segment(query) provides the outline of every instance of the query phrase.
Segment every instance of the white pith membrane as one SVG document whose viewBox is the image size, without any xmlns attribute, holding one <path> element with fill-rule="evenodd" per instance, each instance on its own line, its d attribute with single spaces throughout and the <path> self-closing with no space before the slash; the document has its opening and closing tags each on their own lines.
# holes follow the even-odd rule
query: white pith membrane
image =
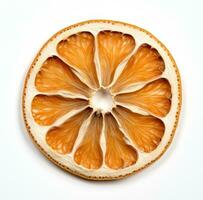
<svg viewBox="0 0 203 200">
<path fill-rule="evenodd" d="M 98 89 L 95 93 L 94 93 L 90 99 L 90 107 L 92 107 L 97 113 L 99 112 L 104 113 L 111 112 L 113 107 L 115 107 L 115 103 L 113 98 L 110 92 L 107 90 L 103 88 Z"/>
<path fill-rule="evenodd" d="M 35 62 L 28 78 L 25 90 L 24 105 L 25 118 L 32 134 L 37 143 L 42 147 L 44 151 L 56 161 L 72 171 L 87 177 L 98 178 L 107 177 L 112 178 L 129 174 L 142 168 L 157 158 L 164 150 L 171 138 L 171 135 L 176 121 L 176 117 L 179 107 L 179 95 L 180 95 L 178 79 L 173 62 L 170 57 L 161 45 L 148 34 L 140 29 L 124 25 L 120 23 L 96 22 L 92 22 L 73 27 L 62 32 L 47 43 L 40 53 L 36 62 Z M 114 84 L 122 72 L 124 67 L 131 57 L 139 48 L 142 44 L 147 44 L 156 49 L 161 56 L 165 64 L 165 69 L 162 74 L 152 79 L 127 87 L 120 91 L 112 92 L 111 88 Z M 121 105 L 126 108 L 130 109 L 133 113 L 137 113 L 143 115 L 149 115 L 154 116 L 163 122 L 165 130 L 159 144 L 153 151 L 145 152 L 134 143 L 124 128 L 113 110 L 117 106 Z M 44 62 L 49 58 L 55 56 L 71 67 L 74 73 L 78 76 L 80 80 L 91 88 L 90 97 L 85 94 L 73 93 L 62 90 L 55 91 L 47 93 L 38 90 L 35 85 L 36 77 Z M 109 31 L 118 32 L 132 36 L 135 41 L 135 47 L 121 62 L 116 70 L 112 81 L 109 83 L 102 84 L 101 65 L 99 60 L 97 39 L 98 35 L 102 31 Z M 76 71 L 73 63 L 68 63 L 66 59 L 57 52 L 57 45 L 62 41 L 73 35 L 82 32 L 87 32 L 93 35 L 95 39 L 95 52 L 94 60 L 98 77 L 98 84 L 96 79 L 92 85 L 88 79 L 83 76 L 83 72 Z M 164 117 L 156 116 L 149 110 L 143 109 L 138 106 L 120 102 L 116 102 L 115 98 L 117 94 L 125 94 L 125 93 L 137 91 L 153 81 L 158 80 L 162 78 L 167 79 L 170 84 L 172 93 L 170 110 Z M 136 158 L 135 162 L 126 167 L 115 169 L 108 166 L 105 161 L 106 146 L 105 131 L 106 125 L 104 120 L 111 120 L 111 116 L 114 116 L 115 121 L 119 126 L 120 130 L 124 136 L 126 144 L 131 146 L 136 153 Z M 67 107 L 67 111 L 51 122 L 48 121 L 44 124 L 40 124 L 35 121 L 33 117 L 32 108 L 33 98 L 38 97 L 43 98 L 43 95 L 48 96 L 55 96 L 58 102 L 63 103 L 63 98 L 80 99 L 89 100 L 87 105 L 79 103 L 75 105 L 77 109 L 72 110 Z M 78 153 L 81 143 L 85 137 L 85 133 L 88 132 L 88 127 L 92 120 L 98 117 L 98 116 L 102 118 L 102 125 L 99 141 L 103 158 L 101 163 L 97 169 L 91 169 L 91 165 L 89 168 L 77 163 L 78 162 L 84 162 L 80 160 L 77 161 L 73 158 L 75 153 L 81 154 L 81 152 Z M 88 114 L 84 118 L 76 138 L 72 150 L 64 149 L 65 154 L 62 154 L 48 145 L 46 140 L 46 136 L 49 131 L 60 126 L 79 113 L 85 109 Z M 88 107 L 92 108 L 92 113 L 89 109 L 87 112 Z M 44 120 L 42 117 L 38 120 Z M 112 111 L 112 115 L 108 114 Z"/>
</svg>

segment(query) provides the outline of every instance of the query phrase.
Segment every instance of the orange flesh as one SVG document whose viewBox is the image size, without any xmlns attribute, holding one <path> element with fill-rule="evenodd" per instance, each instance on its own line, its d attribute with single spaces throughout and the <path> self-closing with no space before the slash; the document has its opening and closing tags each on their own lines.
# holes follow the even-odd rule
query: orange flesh
<svg viewBox="0 0 203 200">
<path fill-rule="evenodd" d="M 65 91 L 77 94 L 80 94 L 88 97 L 90 95 L 91 91 L 85 84 L 80 81 L 77 77 L 71 70 L 69 66 L 65 64 L 65 63 L 55 56 L 47 59 L 43 64 L 35 79 L 35 84 L 38 91 L 43 92 L 51 93 L 56 92 Z"/>
<path fill-rule="evenodd" d="M 75 34 L 69 37 L 65 40 L 61 41 L 57 46 L 57 50 L 59 55 L 63 57 L 72 67 L 80 72 L 82 72 L 84 79 L 88 80 L 88 81 L 92 87 L 97 88 L 98 88 L 99 85 L 94 60 L 94 52 L 95 50 L 94 37 L 91 33 L 87 32 L 83 32 Z"/>
<path fill-rule="evenodd" d="M 49 96 L 43 95 L 39 95 L 35 96 L 32 102 L 32 115 L 36 123 L 38 123 L 40 125 L 50 125 L 58 119 L 69 112 L 74 110 L 83 108 L 83 107 L 87 106 L 88 102 L 88 101 L 80 99 L 74 99 L 66 98 L 56 95 Z"/>
<path fill-rule="evenodd" d="M 162 58 L 156 49 L 152 48 L 150 45 L 144 44 L 139 47 L 137 51 L 130 59 L 122 72 L 116 81 L 111 90 L 114 93 L 118 92 L 129 86 L 133 85 L 140 82 L 145 82 L 155 78 L 162 74 L 165 68 L 165 66 L 164 62 Z"/>
<path fill-rule="evenodd" d="M 141 89 L 137 91 L 130 93 L 126 93 L 115 96 L 115 100 L 121 103 L 125 103 L 137 106 L 144 109 L 144 110 L 148 111 L 157 116 L 162 117 L 166 116 L 168 113 L 170 109 L 171 105 L 171 87 L 169 83 L 166 79 L 162 78 L 147 84 Z"/>
<path fill-rule="evenodd" d="M 132 36 L 118 32 L 106 31 L 101 31 L 98 35 L 98 50 L 101 68 L 102 76 L 102 84 L 103 86 L 107 86 L 112 82 L 114 75 L 116 69 L 121 62 L 122 61 L 131 53 L 135 46 L 135 42 Z"/>
<path fill-rule="evenodd" d="M 165 129 L 163 122 L 159 119 L 152 116 L 147 116 L 134 113 L 127 109 L 120 106 L 118 106 L 118 107 L 114 109 L 114 113 L 122 127 L 126 132 L 129 136 L 133 142 L 133 143 L 139 147 L 139 149 L 145 152 L 150 152 L 154 150 L 159 144 L 160 143 L 164 133 Z"/>
<path fill-rule="evenodd" d="M 111 114 L 106 114 L 105 117 L 105 131 L 106 143 L 106 147 L 105 162 L 108 167 L 114 169 L 118 169 L 125 168 L 134 164 L 137 160 L 137 155 L 138 157 L 136 150 L 131 146 L 127 144 L 126 143 L 126 139 L 123 134 L 120 130 L 117 123 Z"/>
<path fill-rule="evenodd" d="M 135 41 L 132 36 L 118 32 L 110 31 L 102 31 L 97 35 L 98 54 L 101 70 L 101 81 L 102 86 L 99 88 L 99 84 L 94 60 L 95 46 L 95 40 L 93 35 L 88 32 L 82 32 L 72 35 L 66 39 L 58 43 L 57 47 L 58 57 L 54 56 L 47 59 L 43 64 L 35 79 L 35 85 L 38 91 L 46 93 L 50 95 L 39 95 L 35 96 L 32 102 L 32 115 L 36 123 L 44 126 L 51 125 L 57 120 L 66 114 L 74 110 L 84 108 L 89 105 L 88 101 L 77 98 L 75 99 L 67 98 L 52 94 L 64 92 L 83 95 L 90 99 L 93 94 L 92 90 L 84 83 L 81 80 L 87 80 L 91 87 L 99 90 L 103 86 L 108 87 L 112 82 L 114 78 L 115 72 L 120 63 L 126 59 L 135 47 Z M 74 161 L 79 165 L 88 169 L 99 169 L 104 161 L 107 167 L 114 169 L 120 169 L 128 167 L 136 163 L 138 158 L 138 154 L 135 148 L 128 143 L 132 141 L 136 148 L 144 152 L 148 153 L 156 149 L 160 143 L 164 133 L 165 127 L 162 121 L 154 116 L 137 114 L 121 106 L 117 106 L 113 111 L 113 115 L 105 111 L 104 120 L 106 148 L 105 157 L 103 160 L 103 153 L 100 144 L 100 138 L 103 126 L 103 115 L 94 113 L 81 141 L 74 154 Z M 165 69 L 165 65 L 163 60 L 158 51 L 147 44 L 142 44 L 135 53 L 129 60 L 113 86 L 110 88 L 110 92 L 115 93 L 119 92 L 133 85 L 141 83 L 149 82 L 140 89 L 134 92 L 119 94 L 114 97 L 115 102 L 123 103 L 136 106 L 158 117 L 163 117 L 167 115 L 170 110 L 171 104 L 171 87 L 168 81 L 163 78 L 153 81 L 153 80 L 161 75 Z M 50 128 L 46 135 L 46 142 L 53 150 L 60 154 L 67 154 L 72 152 L 76 140 L 82 124 L 92 113 L 92 108 L 86 108 L 85 110 L 66 120 L 63 124 Z M 76 75 L 81 74 L 82 79 L 80 80 Z"/>
<path fill-rule="evenodd" d="M 88 127 L 84 137 L 81 143 L 76 151 L 74 155 L 74 159 L 77 164 L 89 169 L 97 169 L 101 167 L 103 160 L 102 151 L 100 145 L 100 137 L 102 129 L 103 123 L 102 115 L 99 115 L 95 113 L 93 116 L 91 121 Z"/>
<path fill-rule="evenodd" d="M 51 128 L 48 132 L 46 136 L 46 141 L 49 146 L 56 151 L 61 154 L 66 154 L 71 152 L 73 148 L 75 142 L 79 132 L 79 130 L 83 122 L 88 118 L 92 111 L 92 109 L 88 108 L 87 109 L 72 117 L 62 124 L 60 126 Z"/>
</svg>

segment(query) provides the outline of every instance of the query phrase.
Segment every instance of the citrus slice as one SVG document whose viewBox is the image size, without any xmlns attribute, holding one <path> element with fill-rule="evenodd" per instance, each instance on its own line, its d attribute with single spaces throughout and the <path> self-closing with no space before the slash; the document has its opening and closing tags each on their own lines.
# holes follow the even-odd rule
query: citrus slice
<svg viewBox="0 0 203 200">
<path fill-rule="evenodd" d="M 116 21 L 100 20 L 92 20 L 73 25 L 58 32 L 44 45 L 35 58 L 30 68 L 25 81 L 23 96 L 23 111 L 25 123 L 29 133 L 43 154 L 58 166 L 76 175 L 87 179 L 100 180 L 109 180 L 123 178 L 146 167 L 158 159 L 165 151 L 171 142 L 177 126 L 181 105 L 181 85 L 179 72 L 174 60 L 164 45 L 149 32 L 136 26 Z"/>
</svg>

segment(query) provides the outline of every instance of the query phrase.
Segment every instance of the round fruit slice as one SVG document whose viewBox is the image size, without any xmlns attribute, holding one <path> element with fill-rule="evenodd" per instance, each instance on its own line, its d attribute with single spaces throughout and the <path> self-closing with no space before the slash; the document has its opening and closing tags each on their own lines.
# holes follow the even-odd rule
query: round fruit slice
<svg viewBox="0 0 203 200">
<path fill-rule="evenodd" d="M 120 22 L 104 20 L 93 20 L 74 25 L 64 29 L 55 34 L 42 48 L 37 55 L 30 68 L 25 81 L 23 96 L 23 111 L 25 123 L 29 133 L 43 154 L 58 166 L 76 175 L 87 179 L 100 180 L 109 180 L 123 178 L 146 167 L 158 159 L 165 151 L 171 142 L 177 126 L 181 105 L 181 87 L 180 76 L 174 60 L 164 45 L 149 32 L 136 26 Z"/>
</svg>

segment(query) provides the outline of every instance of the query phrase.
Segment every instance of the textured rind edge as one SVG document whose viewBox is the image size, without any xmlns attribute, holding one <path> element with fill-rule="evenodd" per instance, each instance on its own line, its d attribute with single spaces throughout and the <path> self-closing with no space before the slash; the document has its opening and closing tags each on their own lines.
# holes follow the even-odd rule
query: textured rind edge
<svg viewBox="0 0 203 200">
<path fill-rule="evenodd" d="M 164 44 L 163 44 L 152 34 L 146 30 L 135 25 L 129 24 L 124 22 L 109 20 L 103 19 L 100 19 L 96 20 L 90 20 L 78 23 L 65 28 L 59 31 L 52 36 L 42 47 L 38 52 L 33 61 L 29 69 L 25 78 L 22 97 L 22 112 L 24 121 L 27 131 L 35 144 L 45 157 L 64 170 L 69 172 L 74 175 L 76 175 L 84 179 L 91 180 L 113 180 L 122 179 L 138 172 L 144 169 L 149 166 L 157 160 L 163 155 L 170 145 L 173 139 L 178 124 L 182 103 L 182 90 L 181 79 L 179 71 L 175 61 L 171 54 Z M 100 23 L 98 22 L 114 24 L 118 24 L 130 27 L 138 30 L 145 33 L 146 34 L 160 45 L 167 54 L 173 64 L 177 76 L 178 88 L 178 108 L 175 116 L 176 120 L 173 127 L 172 131 L 170 135 L 170 139 L 162 152 L 153 160 L 142 167 L 138 169 L 131 172 L 131 173 L 115 177 L 106 176 L 98 177 L 90 176 L 86 176 L 82 174 L 72 170 L 66 166 L 61 164 L 50 156 L 37 142 L 33 136 L 31 132 L 30 128 L 26 119 L 25 108 L 25 103 L 26 89 L 28 78 L 29 80 L 30 73 L 35 64 L 38 60 L 38 58 L 41 54 L 42 50 L 46 47 L 48 43 L 55 39 L 57 36 L 66 31 L 75 27 L 90 23 Z"/>
</svg>

